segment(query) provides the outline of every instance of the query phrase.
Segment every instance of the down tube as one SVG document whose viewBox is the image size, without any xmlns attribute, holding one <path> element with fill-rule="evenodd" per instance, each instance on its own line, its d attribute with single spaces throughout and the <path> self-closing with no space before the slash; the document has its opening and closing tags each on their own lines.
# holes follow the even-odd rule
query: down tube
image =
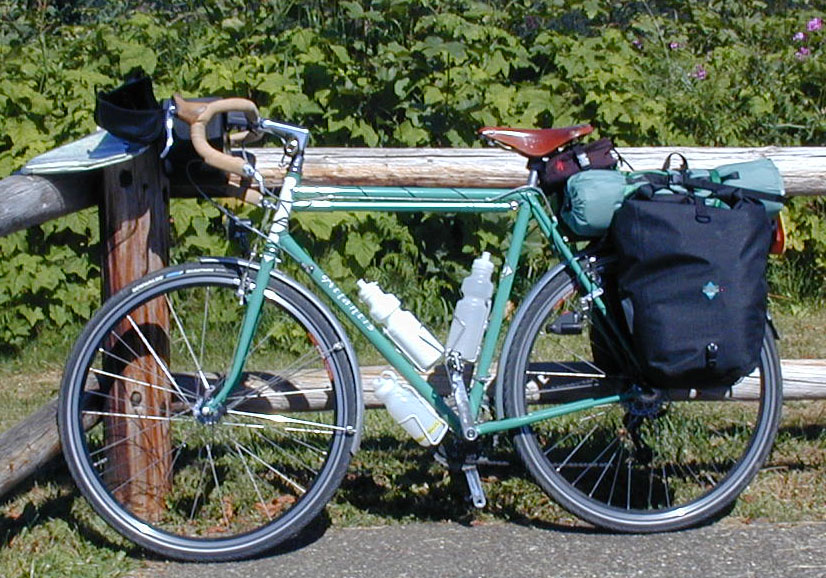
<svg viewBox="0 0 826 578">
<path fill-rule="evenodd" d="M 407 360 L 396 349 L 392 342 L 381 333 L 370 320 L 341 290 L 337 285 L 290 235 L 283 233 L 280 238 L 279 244 L 304 270 L 312 278 L 314 282 L 348 318 L 353 326 L 357 328 L 385 358 L 448 422 L 453 431 L 461 431 L 459 420 L 455 413 L 449 408 L 441 397 Z"/>
</svg>

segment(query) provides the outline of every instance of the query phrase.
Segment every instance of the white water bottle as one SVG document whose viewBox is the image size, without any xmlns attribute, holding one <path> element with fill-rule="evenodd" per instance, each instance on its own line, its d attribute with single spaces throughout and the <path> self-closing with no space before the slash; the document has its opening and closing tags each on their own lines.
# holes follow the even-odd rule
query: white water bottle
<svg viewBox="0 0 826 578">
<path fill-rule="evenodd" d="M 481 257 L 474 260 L 470 274 L 462 282 L 462 297 L 457 303 L 447 341 L 447 349 L 458 351 L 466 362 L 474 362 L 478 355 L 481 345 L 482 338 L 487 324 L 491 298 L 493 291 L 493 284 L 491 278 L 494 268 L 489 252 L 483 252 Z"/>
<path fill-rule="evenodd" d="M 439 342 L 416 318 L 411 312 L 401 309 L 399 299 L 391 294 L 383 292 L 375 282 L 368 283 L 361 279 L 357 282 L 359 289 L 359 297 L 370 309 L 370 315 L 378 322 L 384 325 L 386 334 L 393 342 L 416 366 L 420 371 L 425 371 L 434 365 L 441 357 L 443 353 L 443 347 Z"/>
<path fill-rule="evenodd" d="M 410 387 L 399 383 L 397 375 L 391 371 L 384 371 L 380 377 L 375 379 L 373 383 L 375 396 L 380 400 L 391 415 L 413 439 L 423 446 L 437 445 L 443 438 L 448 428 L 447 424 L 425 400 L 414 390 Z"/>
</svg>

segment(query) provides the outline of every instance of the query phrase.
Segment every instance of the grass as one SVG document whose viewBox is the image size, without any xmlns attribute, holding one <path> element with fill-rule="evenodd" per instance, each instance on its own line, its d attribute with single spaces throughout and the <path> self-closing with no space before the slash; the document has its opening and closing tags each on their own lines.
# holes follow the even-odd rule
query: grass
<svg viewBox="0 0 826 578">
<path fill-rule="evenodd" d="M 466 502 L 463 476 L 452 477 L 433 458 L 432 453 L 407 439 L 384 411 L 372 411 L 368 413 L 362 450 L 355 456 L 345 481 L 324 515 L 327 523 L 335 527 L 401 524 L 416 521 L 458 520 L 469 524 L 503 520 L 545 526 L 582 524 L 543 494 L 516 462 L 504 436 L 490 449 L 490 458 L 510 463 L 480 468 L 489 504 L 485 510 L 477 511 Z M 64 466 L 58 464 L 43 472 L 0 502 L 0 576 L 127 576 L 146 565 L 143 555 L 102 523 L 79 496 Z M 775 449 L 770 460 L 723 523 L 748 522 L 754 520 L 786 522 L 826 520 L 826 401 L 787 403 Z M 0 431 L 10 427 L 56 394 L 61 367 L 71 338 L 68 333 L 35 341 L 18 356 L 2 359 L 0 365 L 0 401 L 5 409 L 0 416 Z M 783 358 L 826 357 L 826 309 L 784 308 L 774 318 L 784 339 L 780 342 Z"/>
</svg>

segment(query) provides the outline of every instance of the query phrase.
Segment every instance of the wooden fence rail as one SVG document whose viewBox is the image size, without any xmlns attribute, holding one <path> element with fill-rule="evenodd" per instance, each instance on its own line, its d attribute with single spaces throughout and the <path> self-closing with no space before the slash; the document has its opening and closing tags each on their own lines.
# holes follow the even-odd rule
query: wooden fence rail
<svg viewBox="0 0 826 578">
<path fill-rule="evenodd" d="M 493 148 L 451 149 L 400 149 L 310 148 L 307 153 L 304 169 L 305 182 L 315 184 L 358 184 L 372 186 L 499 187 L 519 186 L 525 182 L 527 175 L 525 159 L 516 154 Z M 100 170 L 55 176 L 15 175 L 0 181 L 0 235 L 5 235 L 96 204 Z M 679 152 L 685 155 L 692 167 L 704 168 L 762 158 L 770 158 L 777 164 L 790 195 L 815 195 L 823 193 L 826 176 L 826 148 L 805 147 L 789 148 L 766 147 L 760 148 L 672 148 L 619 148 L 621 155 L 636 169 L 659 168 L 669 152 Z M 256 148 L 250 150 L 258 160 L 258 166 L 271 182 L 278 182 L 283 172 L 279 167 L 282 156 L 279 148 Z M 174 197 L 191 197 L 196 194 L 190 186 L 173 186 L 169 193 Z M 245 192 L 229 183 L 224 191 L 227 197 L 242 196 Z"/>
<path fill-rule="evenodd" d="M 168 232 L 164 203 L 168 197 L 193 197 L 194 190 L 185 184 L 173 182 L 169 189 L 155 178 L 145 179 L 139 173 L 143 170 L 158 171 L 155 160 L 139 159 L 115 167 L 58 175 L 17 174 L 0 181 L 0 235 L 6 235 L 97 204 L 112 225 L 103 232 L 104 246 L 118 249 L 121 255 L 141 255 L 136 268 L 126 271 L 112 254 L 107 255 L 106 293 L 113 291 L 136 276 L 163 265 Z M 524 184 L 527 174 L 524 159 L 516 154 L 492 148 L 454 149 L 374 149 L 318 148 L 308 150 L 304 169 L 305 183 L 377 186 L 478 187 L 513 187 Z M 826 172 L 826 148 L 749 148 L 727 149 L 669 147 L 620 149 L 620 153 L 634 169 L 658 168 L 669 152 L 681 152 L 694 168 L 707 168 L 759 158 L 770 158 L 777 164 L 790 195 L 821 195 Z M 59 442 L 54 421 L 55 403 L 50 402 L 25 420 L 0 435 L 0 496 L 9 491 L 59 453 Z M 784 361 L 788 399 L 826 398 L 826 369 L 823 362 L 816 361 Z M 271 183 L 277 183 L 282 176 L 281 149 L 250 149 L 257 158 L 259 167 Z M 241 188 L 237 182 L 227 182 L 220 195 L 230 197 L 254 197 L 257 193 Z M 140 183 L 141 192 L 160 197 L 153 200 L 143 197 L 135 206 L 135 183 Z M 121 205 L 121 212 L 112 213 L 113 205 Z M 132 225 L 124 226 L 124 219 L 135 219 Z M 363 377 L 369 383 L 369 369 Z M 154 208 L 145 210 L 148 201 Z"/>
</svg>

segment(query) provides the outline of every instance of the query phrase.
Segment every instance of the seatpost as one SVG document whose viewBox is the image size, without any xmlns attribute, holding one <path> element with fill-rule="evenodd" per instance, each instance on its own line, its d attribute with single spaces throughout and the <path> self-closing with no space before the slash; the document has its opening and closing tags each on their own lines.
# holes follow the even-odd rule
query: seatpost
<svg viewBox="0 0 826 578">
<path fill-rule="evenodd" d="M 539 187 L 539 174 L 537 169 L 531 168 L 529 173 L 528 182 L 528 186 L 533 187 Z"/>
</svg>

